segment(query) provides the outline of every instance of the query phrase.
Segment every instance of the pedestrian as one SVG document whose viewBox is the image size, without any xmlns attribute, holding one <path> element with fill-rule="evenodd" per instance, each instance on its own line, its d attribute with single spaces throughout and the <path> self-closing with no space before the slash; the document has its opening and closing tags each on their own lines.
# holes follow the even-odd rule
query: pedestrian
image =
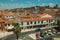
<svg viewBox="0 0 60 40">
<path fill-rule="evenodd" d="M 38 33 L 36 33 L 36 40 L 39 40 L 40 38 L 40 34 Z"/>
</svg>

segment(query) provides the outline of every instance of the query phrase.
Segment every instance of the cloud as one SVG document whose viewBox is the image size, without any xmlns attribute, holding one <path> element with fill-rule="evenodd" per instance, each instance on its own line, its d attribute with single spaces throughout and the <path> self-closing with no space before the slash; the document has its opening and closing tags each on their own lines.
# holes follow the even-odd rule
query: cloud
<svg viewBox="0 0 60 40">
<path fill-rule="evenodd" d="M 46 4 L 42 3 L 41 6 L 44 6 Z"/>
<path fill-rule="evenodd" d="M 30 3 L 29 6 L 33 6 L 35 5 Z"/>
<path fill-rule="evenodd" d="M 1 3 L 0 2 L 0 6 L 2 6 L 2 7 L 11 5 L 11 4 Z M 12 4 L 12 5 L 13 5 L 14 4 Z"/>
<path fill-rule="evenodd" d="M 17 1 L 15 0 L 7 0 L 13 2 L 13 1 Z"/>
<path fill-rule="evenodd" d="M 0 3 L 0 9 L 9 9 L 18 8 L 27 7 L 28 5 L 23 3 L 19 4 L 20 3 L 8 3 L 10 4 L 4 3 Z"/>
<path fill-rule="evenodd" d="M 15 8 L 19 6 L 19 4 L 15 3 L 11 4 L 13 3 L 8 4 L 4 3 L 0 3 L 0 9 L 6 9 Z"/>
<path fill-rule="evenodd" d="M 2 3 L 0 3 L 0 6 L 4 6 L 4 4 Z"/>
<path fill-rule="evenodd" d="M 27 1 L 27 3 L 31 3 L 31 1 Z"/>
<path fill-rule="evenodd" d="M 40 0 L 37 1 L 40 2 Z"/>
<path fill-rule="evenodd" d="M 52 7 L 56 4 L 51 3 L 47 4 L 50 5 Z"/>
<path fill-rule="evenodd" d="M 53 3 L 49 3 L 50 7 L 51 6 L 55 5 Z"/>
<path fill-rule="evenodd" d="M 49 5 L 53 5 L 53 3 L 49 3 Z"/>
<path fill-rule="evenodd" d="M 13 1 L 15 0 L 10 0 Z"/>
</svg>

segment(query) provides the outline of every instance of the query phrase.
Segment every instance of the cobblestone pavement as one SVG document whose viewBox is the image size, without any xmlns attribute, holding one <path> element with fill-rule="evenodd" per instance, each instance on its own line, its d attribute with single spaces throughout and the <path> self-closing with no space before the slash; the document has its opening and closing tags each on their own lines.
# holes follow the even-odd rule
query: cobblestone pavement
<svg viewBox="0 0 60 40">
<path fill-rule="evenodd" d="M 19 37 L 19 40 L 34 40 L 34 39 L 27 35 L 23 35 Z M 16 40 L 16 36 L 12 37 L 10 37 L 6 39 L 3 40 Z"/>
<path fill-rule="evenodd" d="M 57 35 L 52 39 L 56 40 L 60 40 L 60 34 L 58 35 Z"/>
</svg>

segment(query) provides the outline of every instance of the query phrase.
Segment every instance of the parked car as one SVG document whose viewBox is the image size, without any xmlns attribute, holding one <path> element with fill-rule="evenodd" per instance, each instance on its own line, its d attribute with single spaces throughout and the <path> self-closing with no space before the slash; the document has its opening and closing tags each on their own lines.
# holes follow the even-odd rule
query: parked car
<svg viewBox="0 0 60 40">
<path fill-rule="evenodd" d="M 58 32 L 60 32 L 60 28 L 58 27 L 54 27 L 54 29 Z"/>
<path fill-rule="evenodd" d="M 57 34 L 57 31 L 55 29 L 51 29 L 51 31 L 53 34 Z"/>
<path fill-rule="evenodd" d="M 48 35 L 53 35 L 53 34 L 50 29 L 49 31 L 48 29 L 47 34 Z"/>
<path fill-rule="evenodd" d="M 9 32 L 13 31 L 13 27 L 12 29 L 8 29 L 7 31 Z"/>
<path fill-rule="evenodd" d="M 55 29 L 51 29 L 47 31 L 46 30 L 47 35 L 52 35 L 57 34 L 57 31 Z"/>
<path fill-rule="evenodd" d="M 45 36 L 45 32 L 43 30 L 41 33 L 40 31 L 40 36 L 43 37 Z"/>
<path fill-rule="evenodd" d="M 35 31 L 41 35 L 38 36 L 44 37 L 44 33 L 43 30 L 42 30 L 39 28 L 38 27 Z"/>
</svg>

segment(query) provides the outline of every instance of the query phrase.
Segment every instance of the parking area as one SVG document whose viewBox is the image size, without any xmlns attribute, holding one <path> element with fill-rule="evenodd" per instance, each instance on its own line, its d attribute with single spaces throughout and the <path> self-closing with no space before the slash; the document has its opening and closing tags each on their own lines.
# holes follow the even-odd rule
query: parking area
<svg viewBox="0 0 60 40">
<path fill-rule="evenodd" d="M 55 40 L 60 40 L 60 38 L 52 38 Z"/>
<path fill-rule="evenodd" d="M 46 40 L 59 40 L 60 39 L 60 32 L 57 32 L 55 29 L 52 30 L 52 29 L 48 30 L 47 31 L 43 30 L 43 33 L 41 35 L 40 34 L 34 33 L 33 34 L 29 34 L 30 37 L 36 40 L 36 37 L 39 37 L 40 40 L 40 37 L 42 38 L 42 35 L 44 39 L 46 39 Z M 42 30 L 40 30 L 38 33 L 41 33 L 40 31 Z M 37 31 L 39 31 L 37 30 Z M 36 35 L 38 35 L 36 36 Z M 41 36 L 39 37 L 39 36 Z M 44 33 L 45 32 L 45 33 Z M 58 37 L 59 36 L 59 37 Z"/>
</svg>

